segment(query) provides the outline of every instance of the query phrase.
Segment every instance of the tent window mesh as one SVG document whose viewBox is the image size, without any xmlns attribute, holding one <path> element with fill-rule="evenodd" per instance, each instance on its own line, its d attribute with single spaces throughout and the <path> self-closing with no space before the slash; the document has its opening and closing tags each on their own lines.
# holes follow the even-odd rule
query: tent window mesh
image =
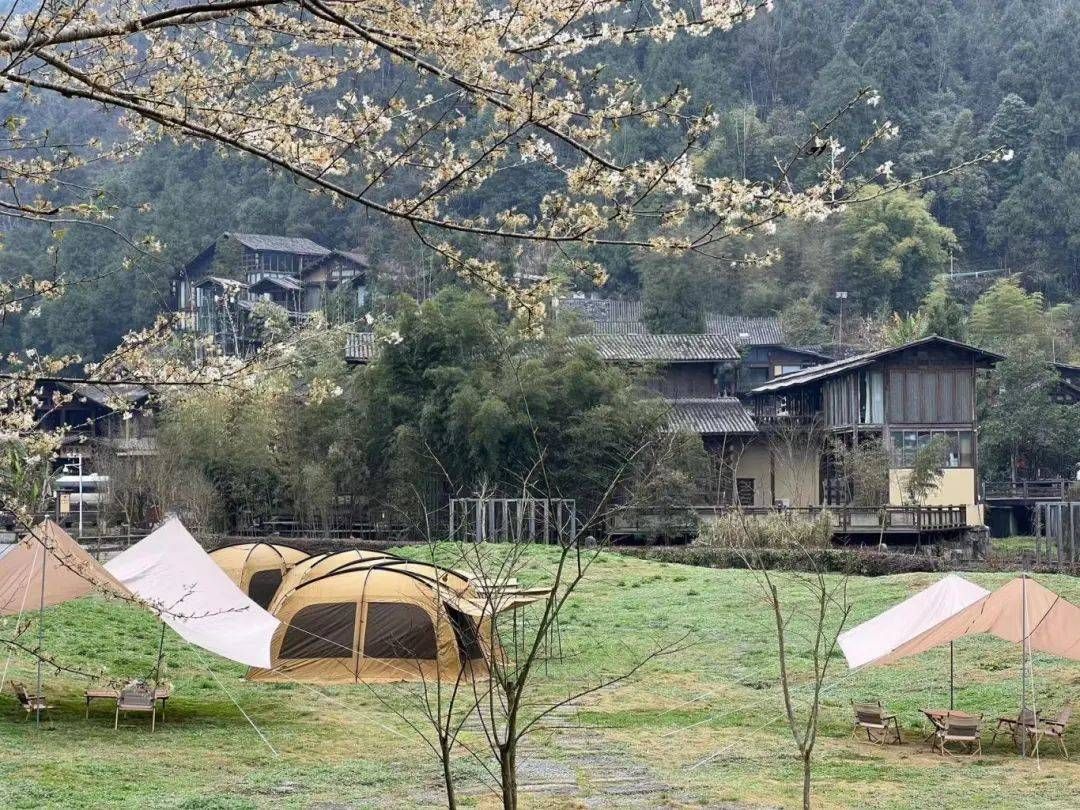
<svg viewBox="0 0 1080 810">
<path fill-rule="evenodd" d="M 365 657 L 387 659 L 433 660 L 437 658 L 437 644 L 434 626 L 428 613 L 418 606 L 409 604 L 372 602 L 368 604 L 363 651 Z"/>
<path fill-rule="evenodd" d="M 279 568 L 255 573 L 249 580 L 248 589 L 248 594 L 252 601 L 264 609 L 268 607 L 276 592 L 282 580 L 282 575 Z"/>
<path fill-rule="evenodd" d="M 280 652 L 281 659 L 311 658 L 351 658 L 355 624 L 356 602 L 311 605 L 302 609 L 295 614 L 287 628 Z"/>
</svg>

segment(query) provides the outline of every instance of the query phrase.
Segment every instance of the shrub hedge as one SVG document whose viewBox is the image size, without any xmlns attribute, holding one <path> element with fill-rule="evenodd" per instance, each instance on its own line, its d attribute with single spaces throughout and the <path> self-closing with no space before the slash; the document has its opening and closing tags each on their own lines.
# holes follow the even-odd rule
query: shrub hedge
<svg viewBox="0 0 1080 810">
<path fill-rule="evenodd" d="M 763 548 L 753 551 L 755 567 L 762 566 L 773 570 L 794 571 L 812 570 L 811 563 L 826 570 L 862 576 L 879 576 L 918 572 L 938 572 L 950 566 L 940 558 L 923 555 L 883 552 L 875 549 L 837 548 L 821 548 L 804 550 Z M 684 564 L 702 567 L 743 569 L 748 567 L 745 553 L 733 548 L 688 545 L 661 547 L 625 547 L 617 549 L 624 554 L 665 562 Z"/>
</svg>

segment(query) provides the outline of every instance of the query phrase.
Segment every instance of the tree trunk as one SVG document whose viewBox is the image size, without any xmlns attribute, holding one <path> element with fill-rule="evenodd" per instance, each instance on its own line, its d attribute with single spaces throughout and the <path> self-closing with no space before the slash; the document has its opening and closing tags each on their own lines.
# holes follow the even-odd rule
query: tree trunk
<svg viewBox="0 0 1080 810">
<path fill-rule="evenodd" d="M 811 752 L 808 751 L 803 754 L 803 810 L 810 810 L 811 806 Z"/>
<path fill-rule="evenodd" d="M 456 799 L 453 776 L 451 771 L 450 750 L 445 741 L 442 741 L 441 748 L 441 756 L 443 768 L 443 776 L 448 810 L 456 810 Z"/>
<path fill-rule="evenodd" d="M 511 743 L 505 743 L 500 749 L 501 789 L 502 787 L 503 810 L 517 810 L 516 758 L 516 746 Z"/>
</svg>

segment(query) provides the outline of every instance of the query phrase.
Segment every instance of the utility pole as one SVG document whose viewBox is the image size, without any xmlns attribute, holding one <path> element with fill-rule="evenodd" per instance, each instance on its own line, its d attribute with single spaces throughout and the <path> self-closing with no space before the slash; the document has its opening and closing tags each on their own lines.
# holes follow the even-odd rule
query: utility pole
<svg viewBox="0 0 1080 810">
<path fill-rule="evenodd" d="M 81 451 L 78 456 L 78 493 L 79 499 L 78 522 L 78 527 L 79 539 L 81 540 L 83 536 L 84 522 L 84 492 L 83 475 L 84 471 L 83 460 L 83 455 Z"/>
<path fill-rule="evenodd" d="M 840 315 L 839 319 L 838 346 L 843 347 L 843 324 L 844 302 L 848 297 L 848 291 L 837 291 L 835 294 L 835 298 L 840 301 Z"/>
</svg>

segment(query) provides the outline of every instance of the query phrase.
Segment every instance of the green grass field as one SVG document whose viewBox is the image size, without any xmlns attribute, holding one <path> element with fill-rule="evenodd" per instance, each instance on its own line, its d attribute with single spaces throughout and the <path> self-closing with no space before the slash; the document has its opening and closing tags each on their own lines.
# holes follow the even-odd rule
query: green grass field
<svg viewBox="0 0 1080 810">
<path fill-rule="evenodd" d="M 168 674 L 176 689 L 165 722 L 151 735 L 148 720 L 133 715 L 114 733 L 111 711 L 102 703 L 83 719 L 83 679 L 52 673 L 46 675 L 46 691 L 59 708 L 41 729 L 24 721 L 8 686 L 0 704 L 0 807 L 149 807 L 198 808 L 415 807 L 440 805 L 437 763 L 367 686 L 312 689 L 298 684 L 256 685 L 242 681 L 243 668 L 185 646 L 171 631 L 167 637 Z M 607 691 L 577 717 L 587 729 L 543 732 L 529 754 L 570 773 L 576 786 L 569 795 L 529 794 L 525 806 L 634 806 L 634 799 L 604 796 L 604 767 L 641 766 L 664 789 L 637 804 L 679 806 L 795 806 L 799 797 L 798 767 L 782 720 L 770 614 L 748 572 L 700 569 L 604 554 L 563 617 L 564 661 L 538 677 L 538 688 L 552 696 L 621 670 L 658 644 L 691 633 L 689 647 L 652 663 L 632 681 Z M 1080 768 L 1046 750 L 1040 762 L 1023 761 L 1002 741 L 976 758 L 939 758 L 922 745 L 919 707 L 947 705 L 948 651 L 940 649 L 890 668 L 849 674 L 838 652 L 827 693 L 815 772 L 816 800 L 821 807 L 1001 806 L 1072 807 L 1080 790 Z M 94 669 L 104 665 L 112 677 L 144 675 L 153 669 L 159 626 L 151 616 L 127 605 L 92 598 L 47 610 L 47 647 L 62 663 Z M 957 644 L 957 707 L 994 716 L 1016 712 L 1019 701 L 1019 649 L 992 638 L 971 638 Z M 905 745 L 879 749 L 850 739 L 849 700 L 882 697 L 903 718 Z M 929 574 L 851 580 L 852 623 L 862 621 L 935 579 Z M 1036 693 L 1049 711 L 1080 696 L 1080 666 L 1038 655 L 1035 660 Z M 478 767 L 463 760 L 459 770 L 467 804 L 493 806 L 476 779 Z M 1080 580 L 1050 576 L 1041 581 L 1069 598 L 1080 602 Z M 33 682 L 33 662 L 16 654 L 7 676 Z M 550 552 L 539 547 L 523 579 L 542 579 Z M 250 727 L 224 690 L 252 717 L 278 753 L 274 755 Z M 409 686 L 381 686 L 380 695 L 407 702 Z M 1009 575 L 972 575 L 988 588 L 1007 580 Z M 793 583 L 784 597 L 794 606 L 804 597 Z M 1080 731 L 1069 735 L 1070 746 L 1080 752 Z"/>
</svg>

